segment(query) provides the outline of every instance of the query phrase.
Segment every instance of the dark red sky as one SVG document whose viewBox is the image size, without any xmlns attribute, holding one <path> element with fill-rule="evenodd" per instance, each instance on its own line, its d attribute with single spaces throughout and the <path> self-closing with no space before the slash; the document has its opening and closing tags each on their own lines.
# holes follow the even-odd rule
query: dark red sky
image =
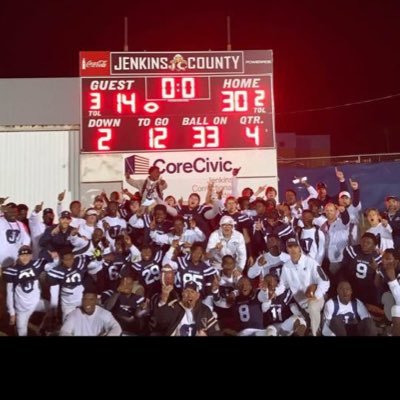
<svg viewBox="0 0 400 400">
<path fill-rule="evenodd" d="M 329 111 L 293 114 L 284 114 L 290 111 L 334 105 L 400 93 L 400 1 L 355 1 L 349 0 L 321 1 L 261 1 L 243 0 L 229 1 L 207 0 L 196 2 L 116 0 L 104 2 L 83 1 L 79 2 L 35 1 L 3 2 L 0 14 L 0 78 L 47 77 L 78 76 L 78 51 L 83 50 L 123 50 L 123 16 L 129 16 L 129 50 L 226 50 L 226 16 L 231 15 L 232 49 L 274 49 L 274 83 L 277 132 L 296 132 L 304 134 L 331 134 L 333 154 L 347 154 L 371 152 L 400 152 L 400 97 L 389 100 Z"/>
</svg>

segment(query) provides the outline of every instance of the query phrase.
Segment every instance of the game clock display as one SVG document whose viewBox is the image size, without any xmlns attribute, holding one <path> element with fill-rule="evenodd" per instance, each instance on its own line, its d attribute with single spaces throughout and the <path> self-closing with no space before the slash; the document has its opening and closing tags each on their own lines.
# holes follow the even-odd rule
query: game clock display
<svg viewBox="0 0 400 400">
<path fill-rule="evenodd" d="M 265 51 L 244 52 L 162 53 L 109 53 L 109 59 L 105 56 L 106 62 L 93 61 L 89 65 L 90 51 L 81 56 L 81 98 L 81 152 L 112 152 L 231 149 L 254 148 L 274 148 L 273 94 L 272 89 L 272 53 Z M 108 68 L 107 70 L 99 73 L 98 68 Z M 248 60 L 253 61 L 245 68 Z M 102 72 L 106 76 L 96 76 Z M 252 56 L 246 58 L 246 52 Z"/>
</svg>

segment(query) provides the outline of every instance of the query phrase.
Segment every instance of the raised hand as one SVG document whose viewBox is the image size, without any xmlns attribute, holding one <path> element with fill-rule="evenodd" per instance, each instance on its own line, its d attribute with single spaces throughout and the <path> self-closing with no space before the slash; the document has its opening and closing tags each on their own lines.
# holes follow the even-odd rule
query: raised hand
<svg viewBox="0 0 400 400">
<path fill-rule="evenodd" d="M 174 239 L 176 240 L 172 240 L 171 247 L 173 247 L 175 249 L 179 247 L 179 239 Z"/>
<path fill-rule="evenodd" d="M 61 202 L 63 201 L 65 197 L 66 189 L 64 189 L 64 191 L 58 194 L 58 201 Z"/>
<path fill-rule="evenodd" d="M 267 262 L 264 256 L 261 256 L 258 261 L 258 264 L 262 266 L 266 264 Z"/>
<path fill-rule="evenodd" d="M 257 196 L 259 194 L 263 193 L 267 186 L 265 184 L 264 186 L 260 186 L 255 194 Z"/>
<path fill-rule="evenodd" d="M 221 250 L 223 246 L 222 242 L 218 242 L 215 247 L 215 249 L 220 250 Z"/>
<path fill-rule="evenodd" d="M 242 167 L 237 167 L 239 168 L 233 168 L 232 173 L 233 176 L 237 176 L 241 168 Z"/>
<path fill-rule="evenodd" d="M 34 209 L 35 213 L 38 213 L 42 211 L 43 206 L 44 202 L 42 201 L 40 204 L 36 205 Z"/>
<path fill-rule="evenodd" d="M 357 181 L 353 181 L 351 178 L 349 179 L 350 185 L 353 191 L 356 190 L 358 190 L 359 186 L 358 182 Z"/>
<path fill-rule="evenodd" d="M 339 168 L 335 167 L 335 172 L 337 177 L 340 182 L 343 182 L 345 180 L 344 173 L 341 171 L 337 169 Z"/>
<path fill-rule="evenodd" d="M 54 236 L 60 232 L 60 228 L 58 224 L 53 230 L 52 229 L 51 235 Z"/>
<path fill-rule="evenodd" d="M 102 221 L 103 227 L 105 231 L 108 231 L 110 227 L 110 224 L 106 221 L 103 219 Z"/>
<path fill-rule="evenodd" d="M 261 219 L 258 219 L 255 223 L 255 229 L 256 231 L 260 231 L 264 229 L 263 223 L 262 223 Z"/>
<path fill-rule="evenodd" d="M 235 279 L 239 278 L 242 275 L 239 269 L 235 268 L 232 273 L 232 274 Z"/>
</svg>

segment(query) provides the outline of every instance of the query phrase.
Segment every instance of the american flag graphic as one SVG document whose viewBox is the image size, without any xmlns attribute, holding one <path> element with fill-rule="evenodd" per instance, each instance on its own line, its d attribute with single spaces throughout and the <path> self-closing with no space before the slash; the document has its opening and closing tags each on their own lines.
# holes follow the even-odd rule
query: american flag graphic
<svg viewBox="0 0 400 400">
<path fill-rule="evenodd" d="M 134 174 L 148 174 L 149 166 L 149 160 L 148 158 L 135 155 L 125 158 L 125 173 Z"/>
</svg>

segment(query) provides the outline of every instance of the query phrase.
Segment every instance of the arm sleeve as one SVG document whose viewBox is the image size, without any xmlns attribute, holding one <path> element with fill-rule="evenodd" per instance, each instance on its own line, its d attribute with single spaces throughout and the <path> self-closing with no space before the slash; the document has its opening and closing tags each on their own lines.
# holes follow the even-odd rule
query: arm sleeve
<svg viewBox="0 0 400 400">
<path fill-rule="evenodd" d="M 206 240 L 206 237 L 202 230 L 196 226 L 195 228 L 191 230 L 193 233 L 194 240 L 197 241 L 202 242 Z"/>
<path fill-rule="evenodd" d="M 262 274 L 263 267 L 259 265 L 259 259 L 264 256 L 262 254 L 261 256 L 257 258 L 254 264 L 249 269 L 247 273 L 248 277 L 248 278 L 253 279 L 257 277 L 261 274 Z"/>
<path fill-rule="evenodd" d="M 315 260 L 320 264 L 318 265 L 322 265 L 323 260 L 325 255 L 325 236 L 321 230 L 318 230 L 319 242 L 317 255 L 317 259 Z"/>
<path fill-rule="evenodd" d="M 324 310 L 324 318 L 329 321 L 332 319 L 333 313 L 333 301 L 329 299 L 325 305 Z"/>
<path fill-rule="evenodd" d="M 132 245 L 129 249 L 131 256 L 131 262 L 137 262 L 141 261 L 141 253 L 138 248 L 134 245 L 132 243 Z"/>
<path fill-rule="evenodd" d="M 176 261 L 172 260 L 172 257 L 174 252 L 174 248 L 172 247 L 170 247 L 168 251 L 166 253 L 162 261 L 162 266 L 169 265 L 171 266 L 174 271 L 175 271 L 178 269 L 178 265 Z"/>
<path fill-rule="evenodd" d="M 371 316 L 365 306 L 360 300 L 356 299 L 357 305 L 357 310 L 359 315 L 361 319 L 362 320 L 366 318 L 371 318 Z"/>
<path fill-rule="evenodd" d="M 395 304 L 398 305 L 400 305 L 400 285 L 396 278 L 395 280 L 388 282 L 388 285 L 391 292 L 395 300 Z"/>
<path fill-rule="evenodd" d="M 272 302 L 271 300 L 267 300 L 267 301 L 262 302 L 262 312 L 264 313 L 266 312 L 270 309 Z"/>
<path fill-rule="evenodd" d="M 84 246 L 88 243 L 88 240 L 81 237 L 77 235 L 71 236 L 73 235 L 69 235 L 68 240 L 72 245 L 74 247 L 80 248 Z"/>
<path fill-rule="evenodd" d="M 210 236 L 208 241 L 206 251 L 209 252 L 215 249 L 216 246 L 219 241 L 219 237 L 217 233 L 216 232 L 212 232 Z"/>
<path fill-rule="evenodd" d="M 237 176 L 232 176 L 232 181 L 231 179 L 232 187 L 232 193 L 230 194 L 236 198 L 240 197 L 239 196 L 238 181 L 238 180 Z"/>
<path fill-rule="evenodd" d="M 170 236 L 167 234 L 160 234 L 155 231 L 156 230 L 151 230 L 150 233 L 150 237 L 154 243 L 155 242 L 158 245 L 172 244 L 170 242 Z"/>
<path fill-rule="evenodd" d="M 352 203 L 354 207 L 357 207 L 359 205 L 360 201 L 360 191 L 358 188 L 357 190 L 353 190 L 353 196 Z"/>
<path fill-rule="evenodd" d="M 74 317 L 75 315 L 74 311 L 73 313 L 68 314 L 61 328 L 59 335 L 62 336 L 74 336 L 74 329 L 76 322 Z"/>
<path fill-rule="evenodd" d="M 14 285 L 12 282 L 8 282 L 7 285 L 7 300 L 6 298 L 7 304 L 7 308 L 10 315 L 10 316 L 14 316 L 15 315 L 14 302 Z"/>
<path fill-rule="evenodd" d="M 389 223 L 385 228 L 382 224 L 382 228 L 388 233 L 391 238 L 392 238 L 392 234 L 393 230 L 391 226 L 390 225 Z"/>
<path fill-rule="evenodd" d="M 54 286 L 50 286 L 50 306 L 52 309 L 56 309 L 58 307 L 59 297 L 60 286 L 58 285 L 52 285 Z"/>
<path fill-rule="evenodd" d="M 178 215 L 178 211 L 176 208 L 169 205 L 162 199 L 156 193 L 156 197 L 155 197 L 157 205 L 158 204 L 160 204 L 165 206 L 168 214 L 174 217 Z M 163 188 L 162 190 L 164 190 Z"/>
<path fill-rule="evenodd" d="M 347 181 L 345 180 L 341 181 L 339 181 L 339 190 L 340 192 L 345 191 L 349 192 L 349 187 L 348 189 Z"/>
<path fill-rule="evenodd" d="M 136 188 L 140 191 L 142 189 L 144 182 L 144 180 L 136 180 L 131 178 L 127 178 L 129 179 L 126 179 L 126 182 L 132 186 Z"/>
<path fill-rule="evenodd" d="M 26 229 L 25 225 L 24 224 L 22 230 L 21 228 L 22 241 L 22 245 L 25 245 L 30 246 L 31 242 L 31 238 L 29 234 Z"/>
<path fill-rule="evenodd" d="M 344 225 L 348 225 L 350 221 L 350 217 L 347 209 L 346 209 L 341 213 L 340 214 L 340 215 L 342 222 Z"/>
<path fill-rule="evenodd" d="M 55 267 L 59 265 L 59 263 L 60 259 L 58 258 L 55 259 L 51 262 L 49 262 L 45 264 L 44 269 L 45 272 L 49 271 Z"/>
<path fill-rule="evenodd" d="M 29 218 L 29 225 L 31 232 L 32 236 L 35 236 L 40 234 L 41 232 L 41 226 L 40 221 L 39 214 L 34 211 L 33 210 Z"/>
<path fill-rule="evenodd" d="M 135 214 L 130 218 L 128 223 L 134 228 L 140 229 L 144 228 L 144 222 L 142 218 L 138 218 L 136 214 Z"/>
<path fill-rule="evenodd" d="M 218 215 L 222 205 L 222 209 L 223 207 L 222 200 L 215 200 L 213 203 L 213 208 L 209 210 L 204 213 L 204 218 L 210 220 L 214 218 Z"/>
<path fill-rule="evenodd" d="M 267 293 L 265 290 L 259 290 L 258 295 L 257 293 L 257 298 L 260 302 L 261 303 L 267 302 L 269 301 Z M 263 312 L 265 312 L 264 310 Z"/>
<path fill-rule="evenodd" d="M 315 282 L 317 282 L 317 288 L 315 292 L 315 297 L 318 299 L 322 298 L 324 295 L 328 290 L 330 286 L 330 282 L 328 278 L 320 266 L 316 263 L 313 270 L 313 277 Z"/>
<path fill-rule="evenodd" d="M 333 313 L 333 301 L 329 299 L 325 305 L 323 312 L 324 314 L 324 321 L 322 329 L 322 335 L 327 337 L 334 336 L 336 335 L 330 330 L 329 325 L 331 321 Z"/>
<path fill-rule="evenodd" d="M 121 336 L 122 332 L 121 326 L 119 324 L 110 312 L 107 312 L 107 314 L 104 321 L 105 325 L 106 332 L 106 336 Z"/>
<path fill-rule="evenodd" d="M 243 272 L 244 268 L 245 268 L 247 255 L 246 249 L 246 245 L 242 234 L 241 237 L 239 244 L 237 248 L 237 255 L 238 253 L 237 262 L 237 266 L 240 271 Z"/>
<path fill-rule="evenodd" d="M 303 210 L 304 209 L 308 209 L 308 200 L 313 199 L 311 198 L 316 198 L 318 197 L 318 193 L 314 187 L 310 185 L 306 188 L 309 194 L 309 195 L 306 199 L 301 202 Z"/>
<path fill-rule="evenodd" d="M 285 292 L 286 289 L 290 287 L 288 283 L 286 278 L 286 274 L 283 274 L 283 268 L 281 273 L 280 280 L 275 292 L 276 294 L 276 296 L 278 296 Z"/>
<path fill-rule="evenodd" d="M 58 218 L 60 218 L 60 216 L 63 210 L 63 202 L 57 202 L 56 211 Z"/>
</svg>

